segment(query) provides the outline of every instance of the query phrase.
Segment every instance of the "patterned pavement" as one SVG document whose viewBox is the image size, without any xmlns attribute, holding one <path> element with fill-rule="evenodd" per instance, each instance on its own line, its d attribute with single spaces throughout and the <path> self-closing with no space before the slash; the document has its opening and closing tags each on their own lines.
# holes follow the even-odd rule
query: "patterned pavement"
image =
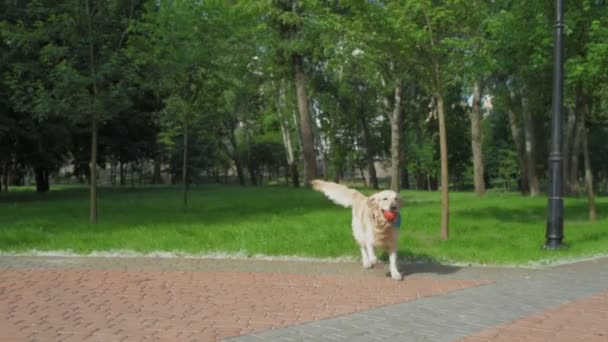
<svg viewBox="0 0 608 342">
<path fill-rule="evenodd" d="M 172 258 L 82 258 L 0 256 L 0 341 L 211 341 L 229 339 L 236 341 L 378 341 L 382 340 L 479 342 L 484 341 L 608 341 L 608 258 L 557 267 L 536 269 L 459 267 L 432 265 L 401 265 L 407 274 L 405 282 L 396 282 L 386 277 L 382 269 L 362 270 L 356 262 L 330 263 Z"/>
</svg>

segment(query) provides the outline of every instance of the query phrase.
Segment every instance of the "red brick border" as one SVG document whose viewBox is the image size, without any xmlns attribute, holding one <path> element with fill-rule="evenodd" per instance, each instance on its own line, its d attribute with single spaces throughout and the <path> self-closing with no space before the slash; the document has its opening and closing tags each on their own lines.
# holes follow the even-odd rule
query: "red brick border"
<svg viewBox="0 0 608 342">
<path fill-rule="evenodd" d="M 495 327 L 463 339 L 459 342 L 498 342 L 533 341 L 544 342 L 548 341 L 555 342 L 593 342 L 608 342 L 608 291 L 599 294 L 537 314 L 529 316 L 513 322 Z"/>
<path fill-rule="evenodd" d="M 195 340 L 199 341 L 214 340 L 343 315 L 382 306 L 445 293 L 464 288 L 482 285 L 487 282 L 462 280 L 442 280 L 411 277 L 402 282 L 396 282 L 388 278 L 311 275 L 269 273 L 205 272 L 169 272 L 98 270 L 61 270 L 38 269 L 34 270 L 0 270 L 0 341 L 36 340 L 41 341 L 137 341 L 143 339 L 174 341 Z"/>
</svg>

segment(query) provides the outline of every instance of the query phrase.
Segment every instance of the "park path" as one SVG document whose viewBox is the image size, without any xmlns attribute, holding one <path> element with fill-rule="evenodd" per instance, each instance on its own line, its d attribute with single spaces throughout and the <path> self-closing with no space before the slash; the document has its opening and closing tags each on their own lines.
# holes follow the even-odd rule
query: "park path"
<svg viewBox="0 0 608 342">
<path fill-rule="evenodd" d="M 564 266 L 541 269 L 455 267 L 436 265 L 401 265 L 408 274 L 404 282 L 396 282 L 386 277 L 382 268 L 366 272 L 353 262 L 331 263 L 173 258 L 107 258 L 0 256 L 0 341 L 210 341 L 228 339 L 236 341 L 328 341 L 343 340 L 367 341 L 382 340 L 417 341 L 537 341 L 608 341 L 608 258 Z"/>
</svg>

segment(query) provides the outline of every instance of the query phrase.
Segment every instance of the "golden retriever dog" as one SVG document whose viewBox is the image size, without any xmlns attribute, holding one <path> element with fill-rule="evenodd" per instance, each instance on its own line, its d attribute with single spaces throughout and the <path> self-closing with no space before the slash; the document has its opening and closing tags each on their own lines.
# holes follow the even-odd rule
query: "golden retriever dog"
<svg viewBox="0 0 608 342">
<path fill-rule="evenodd" d="M 395 191 L 387 190 L 376 193 L 368 197 L 355 190 L 339 184 L 314 179 L 311 183 L 314 189 L 321 192 L 336 204 L 346 207 L 352 207 L 352 227 L 354 238 L 360 247 L 362 258 L 362 264 L 364 268 L 372 268 L 378 261 L 374 251 L 376 247 L 384 248 L 389 254 L 389 264 L 391 277 L 396 280 L 402 280 L 403 276 L 399 271 L 397 265 L 397 252 L 398 230 L 396 226 L 385 218 L 385 211 L 390 211 L 398 217 L 403 201 Z"/>
</svg>

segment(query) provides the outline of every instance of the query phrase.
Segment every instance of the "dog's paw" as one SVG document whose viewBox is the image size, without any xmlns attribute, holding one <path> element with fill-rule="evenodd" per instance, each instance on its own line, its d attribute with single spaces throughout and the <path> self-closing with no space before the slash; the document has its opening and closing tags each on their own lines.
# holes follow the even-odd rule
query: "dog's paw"
<svg viewBox="0 0 608 342">
<path fill-rule="evenodd" d="M 378 264 L 378 260 L 377 257 L 373 257 L 369 259 L 369 262 L 372 266 Z"/>
<path fill-rule="evenodd" d="M 399 272 L 391 272 L 391 278 L 395 280 L 403 280 L 403 275 Z"/>
<path fill-rule="evenodd" d="M 362 265 L 364 269 L 369 269 L 373 268 L 374 264 L 369 261 L 368 262 L 367 260 L 362 262 Z"/>
</svg>

